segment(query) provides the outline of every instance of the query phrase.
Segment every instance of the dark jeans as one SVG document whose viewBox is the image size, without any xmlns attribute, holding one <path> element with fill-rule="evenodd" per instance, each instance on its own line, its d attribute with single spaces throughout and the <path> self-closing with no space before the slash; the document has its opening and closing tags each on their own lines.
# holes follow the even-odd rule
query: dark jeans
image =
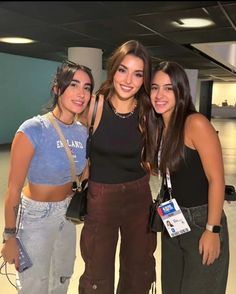
<svg viewBox="0 0 236 294">
<path fill-rule="evenodd" d="M 121 235 L 120 256 L 120 263 L 119 280 L 117 294 L 148 294 L 150 288 L 155 279 L 155 260 L 153 254 L 156 248 L 156 234 L 152 233 L 148 230 L 148 225 L 150 206 L 152 202 L 152 198 L 149 183 L 149 177 L 146 176 L 138 180 L 121 184 L 103 184 L 90 181 L 88 195 L 88 212 L 81 235 L 81 253 L 85 263 L 85 270 L 80 279 L 79 290 L 79 294 L 114 294 L 114 278 L 115 256 L 119 230 Z"/>
<path fill-rule="evenodd" d="M 221 246 L 221 250 L 219 258 L 211 265 L 202 265 L 202 255 L 200 255 L 198 247 L 200 238 L 205 229 L 207 218 L 207 205 L 197 207 L 187 208 L 180 207 L 187 221 L 191 228 L 191 231 L 182 235 L 172 238 L 170 238 L 167 232 L 162 233 L 162 273 L 161 277 L 162 281 L 162 294 L 225 294 L 228 274 L 229 258 L 229 245 L 228 234 L 227 221 L 224 211 L 221 218 L 222 229 L 220 234 Z"/>
</svg>

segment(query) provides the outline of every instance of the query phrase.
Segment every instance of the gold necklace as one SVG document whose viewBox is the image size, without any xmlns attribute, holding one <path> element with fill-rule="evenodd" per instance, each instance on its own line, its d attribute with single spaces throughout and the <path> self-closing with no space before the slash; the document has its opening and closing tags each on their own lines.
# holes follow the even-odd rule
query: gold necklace
<svg viewBox="0 0 236 294">
<path fill-rule="evenodd" d="M 137 103 L 135 103 L 134 108 L 129 113 L 123 114 L 122 114 L 118 112 L 117 111 L 116 109 L 111 102 L 110 100 L 109 103 L 109 104 L 115 115 L 123 119 L 125 119 L 133 115 L 135 110 L 137 106 Z"/>
</svg>

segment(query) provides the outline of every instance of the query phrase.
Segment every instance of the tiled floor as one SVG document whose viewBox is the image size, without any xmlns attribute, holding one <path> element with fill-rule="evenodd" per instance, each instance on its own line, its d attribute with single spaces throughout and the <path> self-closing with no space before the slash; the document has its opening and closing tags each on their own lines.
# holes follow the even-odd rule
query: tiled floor
<svg viewBox="0 0 236 294">
<path fill-rule="evenodd" d="M 214 119 L 212 122 L 219 134 L 222 146 L 224 159 L 226 183 L 236 186 L 236 120 L 220 120 Z M 236 274 L 236 202 L 226 203 L 224 207 L 228 218 L 229 231 L 230 237 L 230 266 L 227 290 L 226 294 L 236 294 L 236 284 L 235 280 Z M 3 196 L 5 192 L 7 184 L 7 180 L 9 157 L 9 149 L 0 147 L 0 152 L 0 224 L 0 233 L 3 229 Z M 80 255 L 79 246 L 77 246 L 77 256 L 75 264 L 74 273 L 72 277 L 69 289 L 67 294 L 76 294 L 77 292 L 78 280 L 83 271 L 84 266 Z M 0 294 L 11 294 L 16 293 L 15 289 L 10 284 L 5 276 L 0 276 Z M 157 293 L 161 294 L 160 285 L 160 237 L 158 234 L 158 246 L 155 255 L 157 263 Z M 158 182 L 153 177 L 150 184 L 154 195 L 158 188 Z M 117 253 L 116 262 L 116 282 L 117 284 L 118 268 L 119 263 L 118 260 L 118 255 Z M 81 225 L 77 225 L 77 235 L 79 240 Z M 14 266 L 8 266 L 9 272 L 14 272 Z M 10 278 L 14 281 L 14 277 Z M 33 289 L 31 294 L 34 294 Z"/>
</svg>

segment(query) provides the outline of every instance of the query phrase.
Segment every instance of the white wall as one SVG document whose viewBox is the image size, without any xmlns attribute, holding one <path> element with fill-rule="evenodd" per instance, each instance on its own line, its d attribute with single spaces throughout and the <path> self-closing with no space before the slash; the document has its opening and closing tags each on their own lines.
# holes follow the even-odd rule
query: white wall
<svg viewBox="0 0 236 294">
<path fill-rule="evenodd" d="M 217 105 L 220 106 L 222 101 L 227 100 L 229 105 L 236 105 L 236 83 L 218 83 L 214 82 L 213 84 L 212 103 Z"/>
</svg>

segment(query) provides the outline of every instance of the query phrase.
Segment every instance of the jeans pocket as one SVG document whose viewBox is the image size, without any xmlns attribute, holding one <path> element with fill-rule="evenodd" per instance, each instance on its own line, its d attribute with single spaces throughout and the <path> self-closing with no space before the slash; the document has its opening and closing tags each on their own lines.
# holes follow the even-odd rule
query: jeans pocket
<svg viewBox="0 0 236 294">
<path fill-rule="evenodd" d="M 192 209 L 191 214 L 191 219 L 190 224 L 194 227 L 200 229 L 202 231 L 204 231 L 205 230 L 207 221 L 208 215 L 207 207 L 205 206 L 199 206 L 199 207 Z"/>
<path fill-rule="evenodd" d="M 100 198 L 101 193 L 102 189 L 103 189 L 102 184 L 93 184 L 93 182 L 89 182 L 87 197 L 88 199 L 95 200 Z"/>
<path fill-rule="evenodd" d="M 199 229 L 203 232 L 206 228 L 207 220 L 208 216 L 207 213 L 199 213 L 195 215 L 193 215 L 192 223 L 191 221 L 192 226 Z M 224 239 L 227 238 L 228 231 L 227 226 L 227 220 L 225 215 L 223 211 L 221 219 L 221 225 L 222 225 L 220 233 L 220 239 L 222 243 Z"/>
<path fill-rule="evenodd" d="M 45 219 L 49 214 L 49 208 L 46 206 L 32 207 L 32 206 L 28 208 L 26 208 L 23 212 L 23 217 L 25 222 L 39 221 Z"/>
<path fill-rule="evenodd" d="M 193 226 L 194 226 L 200 229 L 205 230 L 207 221 L 207 217 L 201 217 L 197 216 L 199 217 L 194 217 L 193 221 L 192 222 Z"/>
</svg>

